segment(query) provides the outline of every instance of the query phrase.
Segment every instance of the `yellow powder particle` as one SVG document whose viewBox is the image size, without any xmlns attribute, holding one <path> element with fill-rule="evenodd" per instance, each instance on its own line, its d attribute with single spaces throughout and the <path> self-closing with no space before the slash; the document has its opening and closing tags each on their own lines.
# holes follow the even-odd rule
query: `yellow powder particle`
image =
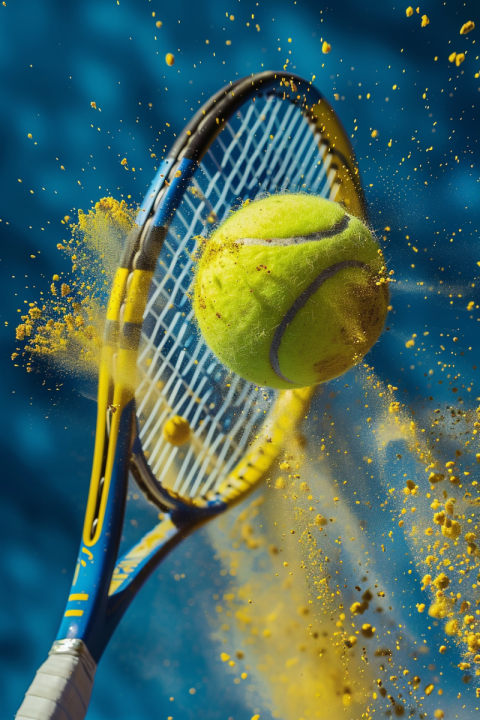
<svg viewBox="0 0 480 720">
<path fill-rule="evenodd" d="M 444 654 L 446 652 L 447 648 L 445 645 L 441 645 L 439 648 L 439 652 L 442 654 Z"/>
<path fill-rule="evenodd" d="M 448 58 L 450 62 L 454 62 L 456 58 L 456 52 L 454 52 L 450 54 Z"/>
<path fill-rule="evenodd" d="M 405 343 L 405 347 L 407 348 L 411 348 L 414 347 L 415 343 L 415 342 L 412 338 Z"/>
<path fill-rule="evenodd" d="M 434 718 L 435 716 L 436 720 L 442 720 L 444 717 L 444 712 L 440 709 L 436 709 L 434 713 Z"/>
<path fill-rule="evenodd" d="M 324 40 L 322 47 L 322 52 L 323 54 L 327 54 L 330 53 L 331 49 L 331 45 L 325 41 Z"/>
<path fill-rule="evenodd" d="M 444 474 L 432 472 L 430 474 L 428 479 L 430 483 L 435 484 L 440 482 L 444 480 L 445 476 Z"/>
<path fill-rule="evenodd" d="M 435 603 L 428 609 L 428 614 L 432 617 L 440 619 L 444 617 L 446 613 L 445 602 L 443 601 Z"/>
<path fill-rule="evenodd" d="M 461 27 L 460 32 L 460 34 L 466 34 L 471 31 L 475 28 L 475 23 L 472 21 L 468 21 Z"/>
<path fill-rule="evenodd" d="M 444 524 L 441 529 L 442 534 L 447 538 L 455 540 L 460 536 L 461 532 L 461 524 L 454 520 L 451 520 L 447 518 Z"/>
<path fill-rule="evenodd" d="M 445 633 L 450 636 L 454 636 L 457 633 L 458 629 L 458 623 L 456 619 L 452 619 L 446 623 L 445 629 Z"/>
<path fill-rule="evenodd" d="M 230 657 L 227 653 L 223 652 L 222 652 L 220 656 L 222 662 L 227 662 L 229 659 L 230 661 Z"/>
<path fill-rule="evenodd" d="M 434 685 L 432 684 L 430 684 L 426 686 L 424 692 L 425 690 L 425 694 L 428 696 L 432 693 L 434 689 Z"/>
<path fill-rule="evenodd" d="M 451 498 L 445 502 L 445 511 L 449 514 L 453 514 L 455 506 L 455 499 Z"/>
<path fill-rule="evenodd" d="M 349 611 L 353 614 L 363 614 L 365 608 L 363 604 L 359 602 L 354 602 L 351 606 Z"/>
<path fill-rule="evenodd" d="M 163 27 L 162 26 L 162 21 L 157 21 L 156 23 L 156 27 L 159 28 Z"/>
<path fill-rule="evenodd" d="M 434 579 L 433 583 L 438 590 L 442 590 L 446 589 L 449 585 L 450 581 L 448 577 L 445 573 L 441 573 Z"/>
<path fill-rule="evenodd" d="M 30 317 L 34 320 L 40 319 L 42 314 L 40 308 L 36 307 L 31 307 L 29 311 L 29 313 Z"/>
<path fill-rule="evenodd" d="M 472 634 L 474 633 L 469 633 L 466 638 L 467 642 L 468 651 L 472 653 L 477 653 L 480 649 L 480 633 Z"/>
<path fill-rule="evenodd" d="M 463 53 L 457 53 L 455 59 L 455 63 L 457 67 L 465 60 L 465 54 Z"/>
<path fill-rule="evenodd" d="M 170 53 L 167 53 L 165 57 L 166 64 L 169 66 L 173 66 L 175 61 L 174 55 Z"/>
<path fill-rule="evenodd" d="M 368 639 L 373 637 L 375 633 L 376 629 L 376 628 L 371 626 L 369 623 L 364 623 L 366 624 L 363 624 L 361 629 L 361 633 L 364 637 Z"/>
<path fill-rule="evenodd" d="M 422 18 L 421 23 L 421 27 L 426 27 L 430 22 L 430 21 L 427 15 L 423 15 Z"/>
<path fill-rule="evenodd" d="M 410 5 L 406 10 L 406 15 L 407 17 L 411 17 L 413 15 L 414 11 L 412 7 Z"/>
</svg>

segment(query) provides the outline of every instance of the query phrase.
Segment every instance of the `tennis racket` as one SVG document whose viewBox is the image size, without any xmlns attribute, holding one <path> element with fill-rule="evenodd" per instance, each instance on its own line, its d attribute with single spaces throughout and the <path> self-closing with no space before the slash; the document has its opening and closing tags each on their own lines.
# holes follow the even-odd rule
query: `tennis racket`
<svg viewBox="0 0 480 720">
<path fill-rule="evenodd" d="M 193 117 L 162 162 L 131 231 L 110 293 L 99 374 L 97 426 L 92 475 L 80 548 L 70 593 L 59 631 L 45 663 L 39 669 L 16 716 L 18 720 L 82 720 L 87 712 L 96 668 L 110 638 L 135 595 L 164 556 L 187 535 L 246 496 L 269 474 L 287 436 L 299 426 L 307 411 L 314 389 L 276 392 L 259 388 L 228 371 L 209 351 L 194 322 L 191 297 L 195 250 L 198 236 L 206 237 L 214 225 L 223 221 L 233 205 L 267 192 L 304 190 L 344 203 L 348 211 L 366 220 L 365 202 L 350 141 L 332 107 L 308 80 L 282 72 L 265 72 L 241 79 L 219 90 Z M 164 514 L 161 522 L 118 559 L 130 472 L 144 495 Z M 183 445 L 174 445 L 164 434 L 166 423 L 177 415 L 188 421 L 190 437 Z"/>
</svg>

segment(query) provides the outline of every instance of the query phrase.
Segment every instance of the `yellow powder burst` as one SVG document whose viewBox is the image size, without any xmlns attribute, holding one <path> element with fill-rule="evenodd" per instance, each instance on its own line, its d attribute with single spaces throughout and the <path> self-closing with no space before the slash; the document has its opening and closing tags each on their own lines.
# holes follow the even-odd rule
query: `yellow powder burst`
<svg viewBox="0 0 480 720">
<path fill-rule="evenodd" d="M 251 681 L 273 715 L 298 720 L 300 706 L 303 716 L 340 715 L 346 706 L 353 717 L 371 717 L 372 709 L 386 710 L 404 675 L 414 691 L 429 678 L 421 654 L 405 669 L 405 659 L 433 621 L 438 628 L 438 651 L 442 656 L 455 643 L 464 655 L 459 670 L 476 669 L 480 661 L 480 626 L 476 611 L 480 578 L 480 554 L 477 547 L 480 498 L 476 476 L 480 412 L 449 407 L 448 413 L 432 406 L 431 417 L 413 413 L 396 386 L 383 384 L 371 367 L 357 367 L 355 386 L 361 387 L 363 408 L 347 419 L 356 394 L 349 384 L 338 393 L 320 387 L 318 405 L 312 405 L 311 414 L 319 416 L 291 438 L 269 481 L 268 498 L 260 510 L 260 498 L 227 522 L 222 536 L 218 525 L 210 531 L 224 568 L 220 574 L 232 576 L 231 585 L 216 608 L 221 627 L 216 636 L 231 659 L 238 651 L 256 675 Z M 425 599 L 415 605 L 425 631 L 402 630 L 399 642 L 392 642 L 391 627 L 403 619 L 396 598 L 398 583 L 406 590 L 418 583 Z M 392 586 L 388 571 L 406 543 L 413 565 Z M 406 714 L 408 702 L 422 703 L 420 695 L 404 704 L 396 701 L 395 715 Z M 371 678 L 381 664 L 386 673 L 387 663 L 390 674 L 380 682 Z M 346 568 L 366 568 L 363 580 L 360 571 L 355 582 Z M 336 405 L 335 396 L 344 394 L 351 398 Z M 378 602 L 383 613 L 372 615 Z M 391 460 L 394 447 L 397 460 Z M 239 674 L 243 666 L 231 671 Z M 376 533 L 383 527 L 381 539 Z M 375 573 L 375 555 L 379 564 Z"/>
<path fill-rule="evenodd" d="M 453 638 L 463 652 L 467 662 L 459 664 L 459 669 L 467 669 L 480 652 L 480 623 L 477 615 L 468 611 L 478 602 L 478 590 L 480 579 L 480 554 L 477 546 L 480 499 L 477 479 L 471 469 L 477 461 L 478 435 L 480 428 L 480 407 L 475 410 L 464 410 L 462 406 L 432 409 L 431 417 L 425 416 L 421 424 L 413 420 L 406 408 L 397 400 L 392 400 L 394 388 L 385 388 L 372 371 L 368 377 L 384 405 L 383 409 L 377 406 L 376 440 L 381 448 L 394 438 L 402 438 L 409 453 L 418 460 L 417 483 L 408 478 L 402 494 L 392 486 L 389 501 L 402 498 L 398 526 L 403 528 L 423 580 L 421 588 L 432 599 L 428 608 L 428 616 L 445 621 L 446 640 Z M 427 433 L 429 429 L 430 440 L 427 444 Z M 376 461 L 377 473 L 381 463 Z"/>
<path fill-rule="evenodd" d="M 271 488 L 268 499 L 259 496 L 232 519 L 209 528 L 210 537 L 218 552 L 224 569 L 220 572 L 231 576 L 231 585 L 215 609 L 221 628 L 214 634 L 222 643 L 221 659 L 230 665 L 233 682 L 237 684 L 247 677 L 245 670 L 256 668 L 254 674 L 247 673 L 249 680 L 273 716 L 293 720 L 303 717 L 342 717 L 346 709 L 355 717 L 361 717 L 368 704 L 369 688 L 374 681 L 369 666 L 362 661 L 363 649 L 357 646 L 358 636 L 354 634 L 339 596 L 333 592 L 325 563 L 318 548 L 310 548 L 315 555 L 314 563 L 318 568 L 314 596 L 302 581 L 302 546 L 293 541 L 290 550 L 282 546 L 282 533 L 277 523 L 262 517 L 262 526 L 255 522 L 262 506 L 269 518 L 282 518 L 282 522 L 294 521 L 291 508 L 282 501 L 282 494 Z"/>
<path fill-rule="evenodd" d="M 96 374 L 101 349 L 106 306 L 110 284 L 114 274 L 123 242 L 133 224 L 135 210 L 109 196 L 99 201 L 86 213 L 79 209 L 77 223 L 70 226 L 72 230 L 72 238 L 56 245 L 71 261 L 71 270 L 63 276 L 54 274 L 47 295 L 40 302 L 30 303 L 28 313 L 22 316 L 16 331 L 16 338 L 24 347 L 17 347 L 11 358 L 16 360 L 23 352 L 27 371 L 32 371 L 34 358 L 51 359 L 70 373 L 91 376 Z"/>
</svg>

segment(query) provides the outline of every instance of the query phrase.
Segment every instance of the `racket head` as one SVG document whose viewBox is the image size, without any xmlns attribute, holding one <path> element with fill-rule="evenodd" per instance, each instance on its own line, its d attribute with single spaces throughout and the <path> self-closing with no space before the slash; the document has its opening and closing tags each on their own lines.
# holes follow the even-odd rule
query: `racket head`
<svg viewBox="0 0 480 720">
<path fill-rule="evenodd" d="M 226 369 L 207 347 L 195 322 L 192 305 L 192 287 L 198 238 L 203 239 L 241 202 L 276 192 L 308 191 L 343 203 L 350 213 L 367 220 L 366 206 L 351 143 L 333 108 L 312 84 L 292 74 L 268 72 L 242 79 L 220 91 L 200 110 L 181 134 L 161 167 L 141 209 L 122 262 L 123 270 L 128 269 L 128 286 L 119 315 L 120 361 L 118 402 L 122 408 L 122 392 L 136 369 L 135 406 L 137 432 L 131 468 L 143 492 L 162 509 L 177 512 L 193 505 L 199 508 L 224 506 L 242 497 L 267 475 L 280 451 L 285 436 L 294 429 L 306 411 L 314 389 L 281 392 L 255 386 Z M 189 442 L 173 447 L 164 434 L 165 424 L 171 416 L 182 416 L 192 429 Z"/>
</svg>

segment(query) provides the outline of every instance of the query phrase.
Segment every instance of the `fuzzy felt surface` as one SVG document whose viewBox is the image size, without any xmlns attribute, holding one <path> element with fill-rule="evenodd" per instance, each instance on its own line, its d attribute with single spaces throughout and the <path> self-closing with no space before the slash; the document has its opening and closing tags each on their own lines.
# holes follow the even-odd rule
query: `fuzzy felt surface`
<svg viewBox="0 0 480 720">
<path fill-rule="evenodd" d="M 261 385 L 277 388 L 303 387 L 327 381 L 343 373 L 362 359 L 381 334 L 387 313 L 388 293 L 386 282 L 379 284 L 381 268 L 384 262 L 378 244 L 366 226 L 356 218 L 348 216 L 340 205 L 315 196 L 290 194 L 273 196 L 248 204 L 228 218 L 205 244 L 196 274 L 194 305 L 197 321 L 207 344 L 225 365 L 246 379 Z M 271 350 L 277 330 L 291 307 L 325 270 L 353 260 L 363 267 L 345 267 L 324 281 L 287 325 L 278 348 L 279 375 L 272 365 Z M 343 217 L 348 224 L 345 229 L 330 238 L 308 240 L 310 234 L 330 229 L 341 222 Z M 251 239 L 294 238 L 303 237 L 302 242 L 278 245 L 274 243 L 251 244 Z M 241 243 L 247 237 L 250 244 Z"/>
</svg>

